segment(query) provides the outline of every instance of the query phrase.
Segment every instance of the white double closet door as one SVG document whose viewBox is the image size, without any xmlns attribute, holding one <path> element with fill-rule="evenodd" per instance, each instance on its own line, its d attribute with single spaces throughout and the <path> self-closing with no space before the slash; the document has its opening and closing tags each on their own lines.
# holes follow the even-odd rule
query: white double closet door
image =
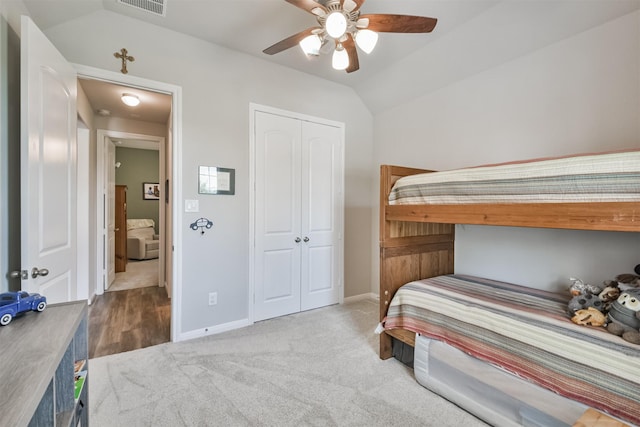
<svg viewBox="0 0 640 427">
<path fill-rule="evenodd" d="M 255 200 L 254 301 L 254 320 L 257 321 L 338 303 L 343 291 L 343 149 L 344 127 L 314 122 L 261 111 L 254 111 L 255 151 Z"/>
</svg>

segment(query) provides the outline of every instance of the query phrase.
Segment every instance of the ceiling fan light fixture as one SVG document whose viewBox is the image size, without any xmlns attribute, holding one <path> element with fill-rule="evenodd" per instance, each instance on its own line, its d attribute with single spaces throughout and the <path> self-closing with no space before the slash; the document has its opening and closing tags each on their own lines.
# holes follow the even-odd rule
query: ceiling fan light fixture
<svg viewBox="0 0 640 427">
<path fill-rule="evenodd" d="M 357 46 L 367 54 L 370 54 L 376 46 L 378 39 L 378 33 L 365 29 L 357 31 L 355 38 Z"/>
<path fill-rule="evenodd" d="M 299 44 L 304 53 L 308 56 L 319 56 L 322 42 L 318 35 L 313 34 L 313 35 L 308 36 L 301 40 Z"/>
<path fill-rule="evenodd" d="M 332 67 L 337 70 L 345 70 L 349 65 L 349 57 L 347 52 L 340 43 L 336 48 L 333 54 L 332 59 Z"/>
<path fill-rule="evenodd" d="M 325 28 L 328 34 L 334 39 L 338 39 L 344 35 L 347 29 L 348 24 L 345 15 L 341 12 L 336 11 L 328 14 L 325 24 Z"/>
<path fill-rule="evenodd" d="M 134 107 L 140 104 L 140 99 L 135 95 L 128 93 L 123 93 L 121 99 L 123 103 L 129 106 Z"/>
</svg>

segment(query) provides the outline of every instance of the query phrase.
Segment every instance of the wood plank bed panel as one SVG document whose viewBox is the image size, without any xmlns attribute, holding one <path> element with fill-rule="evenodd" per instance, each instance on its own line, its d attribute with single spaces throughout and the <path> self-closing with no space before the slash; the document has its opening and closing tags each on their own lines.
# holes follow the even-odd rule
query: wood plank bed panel
<svg viewBox="0 0 640 427">
<path fill-rule="evenodd" d="M 418 222 L 412 219 L 408 221 L 387 220 L 384 214 L 388 206 L 388 195 L 394 183 L 403 176 L 419 173 L 430 172 L 420 169 L 382 165 L 381 170 L 380 193 L 380 309 L 380 321 L 385 316 L 388 304 L 399 287 L 411 281 L 443 274 L 453 273 L 453 244 L 455 236 L 455 224 Z M 392 353 L 391 342 L 391 334 L 384 332 L 380 336 L 380 357 L 384 359 L 390 358 Z M 413 346 L 415 345 L 415 334 L 409 331 L 394 331 L 393 337 Z"/>
<path fill-rule="evenodd" d="M 547 203 L 533 204 L 529 203 L 507 204 L 440 205 L 402 205 L 386 206 L 384 216 L 387 222 L 401 221 L 405 222 L 410 221 L 432 223 L 491 225 L 545 228 L 636 232 L 640 231 L 640 202 L 603 202 L 601 203 Z"/>
</svg>

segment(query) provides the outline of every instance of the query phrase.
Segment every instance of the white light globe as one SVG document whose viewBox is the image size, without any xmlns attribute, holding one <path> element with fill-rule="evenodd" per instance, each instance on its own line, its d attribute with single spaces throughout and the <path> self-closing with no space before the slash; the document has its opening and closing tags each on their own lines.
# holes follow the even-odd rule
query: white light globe
<svg viewBox="0 0 640 427">
<path fill-rule="evenodd" d="M 332 38 L 337 39 L 341 37 L 346 32 L 347 28 L 347 20 L 345 16 L 340 12 L 332 12 L 327 18 L 325 23 L 325 27 L 327 32 Z"/>
<path fill-rule="evenodd" d="M 339 70 L 345 70 L 349 65 L 349 59 L 347 51 L 340 45 L 338 45 L 335 50 L 332 57 L 332 65 L 334 69 Z"/>
<path fill-rule="evenodd" d="M 306 55 L 318 56 L 320 52 L 321 43 L 320 37 L 314 34 L 306 37 L 299 42 L 300 47 Z"/>
<path fill-rule="evenodd" d="M 122 102 L 127 105 L 133 107 L 134 107 L 140 104 L 140 102 L 139 98 L 135 95 L 128 93 L 124 93 L 121 98 Z"/>
<path fill-rule="evenodd" d="M 375 47 L 377 43 L 378 38 L 378 34 L 370 30 L 364 29 L 360 30 L 356 33 L 355 40 L 358 47 L 368 54 L 372 52 Z"/>
</svg>

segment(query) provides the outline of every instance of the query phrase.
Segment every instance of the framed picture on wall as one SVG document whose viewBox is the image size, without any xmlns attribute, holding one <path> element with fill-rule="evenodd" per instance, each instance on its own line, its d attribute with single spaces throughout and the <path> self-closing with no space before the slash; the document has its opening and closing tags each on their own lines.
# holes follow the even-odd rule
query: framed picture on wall
<svg viewBox="0 0 640 427">
<path fill-rule="evenodd" d="M 143 200 L 159 200 L 160 196 L 159 183 L 143 183 Z"/>
</svg>

